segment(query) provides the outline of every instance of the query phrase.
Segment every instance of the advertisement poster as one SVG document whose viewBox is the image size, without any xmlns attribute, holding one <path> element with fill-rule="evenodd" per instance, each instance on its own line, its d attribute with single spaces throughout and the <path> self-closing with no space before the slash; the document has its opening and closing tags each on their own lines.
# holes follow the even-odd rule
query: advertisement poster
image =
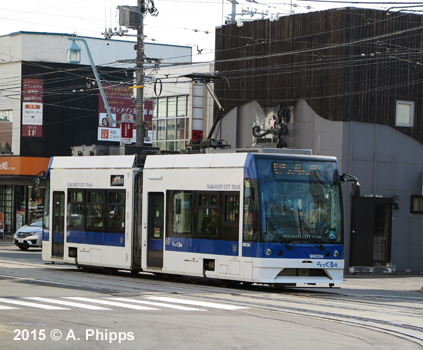
<svg viewBox="0 0 423 350">
<path fill-rule="evenodd" d="M 23 79 L 23 93 L 22 116 L 22 137 L 42 137 L 43 113 L 43 79 Z"/>
<path fill-rule="evenodd" d="M 107 115 L 105 106 L 102 97 L 99 95 L 99 110 L 98 133 L 98 140 L 100 141 L 121 142 L 125 144 L 136 143 L 136 129 L 135 125 L 136 119 L 136 106 L 135 102 L 132 98 L 132 93 L 127 86 L 109 86 L 105 85 L 104 89 L 112 116 L 112 119 Z M 145 101 L 144 108 L 144 118 L 146 125 L 150 131 L 152 127 L 151 125 L 153 110 L 153 101 Z M 151 144 L 151 134 L 149 131 L 149 136 L 146 135 L 144 142 L 147 144 Z M 123 125 L 123 132 L 121 128 L 121 122 Z"/>
</svg>

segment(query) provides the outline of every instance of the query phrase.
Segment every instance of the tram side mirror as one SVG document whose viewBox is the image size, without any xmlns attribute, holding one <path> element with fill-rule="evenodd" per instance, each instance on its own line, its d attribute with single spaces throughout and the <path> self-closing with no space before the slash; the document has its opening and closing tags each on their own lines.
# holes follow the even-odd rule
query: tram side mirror
<svg viewBox="0 0 423 350">
<path fill-rule="evenodd" d="M 353 196 L 358 197 L 360 197 L 360 185 L 357 178 L 349 174 L 343 173 L 340 177 L 342 183 L 347 182 L 354 182 L 353 189 Z"/>
</svg>

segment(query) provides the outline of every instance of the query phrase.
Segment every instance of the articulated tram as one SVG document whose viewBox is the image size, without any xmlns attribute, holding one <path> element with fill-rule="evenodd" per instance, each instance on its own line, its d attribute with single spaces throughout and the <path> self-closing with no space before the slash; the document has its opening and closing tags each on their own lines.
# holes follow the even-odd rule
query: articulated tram
<svg viewBox="0 0 423 350">
<path fill-rule="evenodd" d="M 142 165 L 136 155 L 77 157 L 52 157 L 50 164 L 47 197 L 45 203 L 44 229 L 42 254 L 45 261 L 73 264 L 78 266 L 169 274 L 248 283 L 279 284 L 285 285 L 325 283 L 332 285 L 342 283 L 344 266 L 342 202 L 340 180 L 336 158 L 301 154 L 277 153 L 247 153 L 227 153 L 148 155 Z"/>
</svg>

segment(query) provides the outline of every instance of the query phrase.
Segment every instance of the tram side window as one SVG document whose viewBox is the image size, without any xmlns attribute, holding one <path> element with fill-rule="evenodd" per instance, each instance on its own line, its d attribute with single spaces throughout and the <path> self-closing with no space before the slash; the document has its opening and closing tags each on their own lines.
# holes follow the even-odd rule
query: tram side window
<svg viewBox="0 0 423 350">
<path fill-rule="evenodd" d="M 68 214 L 68 220 L 69 226 L 74 227 L 84 227 L 85 223 L 84 200 L 84 190 L 72 190 L 69 191 Z"/>
<path fill-rule="evenodd" d="M 258 224 L 259 202 L 256 198 L 257 188 L 257 181 L 254 179 L 244 179 L 244 201 L 243 218 L 244 222 L 243 227 L 243 237 L 245 242 L 254 242 L 258 240 L 260 236 L 260 233 Z"/>
<path fill-rule="evenodd" d="M 173 195 L 171 196 L 173 205 L 172 226 L 172 230 L 174 234 L 192 234 L 192 210 L 193 212 L 192 200 L 193 196 L 191 191 L 172 191 Z"/>
<path fill-rule="evenodd" d="M 201 193 L 198 196 L 198 201 L 197 224 L 197 233 L 202 235 L 206 235 L 217 236 L 218 234 L 219 221 L 218 218 L 218 193 L 209 194 Z"/>
<path fill-rule="evenodd" d="M 125 192 L 108 192 L 108 209 L 107 224 L 107 228 L 113 230 L 124 230 L 125 226 Z"/>
<path fill-rule="evenodd" d="M 239 195 L 225 195 L 225 214 L 224 221 L 227 222 L 238 222 L 239 216 Z"/>
<path fill-rule="evenodd" d="M 104 228 L 104 191 L 88 191 L 87 219 L 87 228 Z"/>
</svg>

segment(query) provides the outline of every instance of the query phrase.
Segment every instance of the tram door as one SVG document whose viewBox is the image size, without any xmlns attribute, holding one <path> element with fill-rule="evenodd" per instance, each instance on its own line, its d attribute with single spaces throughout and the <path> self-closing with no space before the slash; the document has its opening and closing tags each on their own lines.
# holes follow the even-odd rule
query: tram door
<svg viewBox="0 0 423 350">
<path fill-rule="evenodd" d="M 65 196 L 64 192 L 55 191 L 53 194 L 53 211 L 52 234 L 52 257 L 59 258 L 63 258 L 64 248 L 64 223 L 65 201 Z"/>
<path fill-rule="evenodd" d="M 147 264 L 148 267 L 152 267 L 163 268 L 163 257 L 164 223 L 164 193 L 148 193 L 148 218 L 147 233 L 148 237 Z"/>
</svg>

